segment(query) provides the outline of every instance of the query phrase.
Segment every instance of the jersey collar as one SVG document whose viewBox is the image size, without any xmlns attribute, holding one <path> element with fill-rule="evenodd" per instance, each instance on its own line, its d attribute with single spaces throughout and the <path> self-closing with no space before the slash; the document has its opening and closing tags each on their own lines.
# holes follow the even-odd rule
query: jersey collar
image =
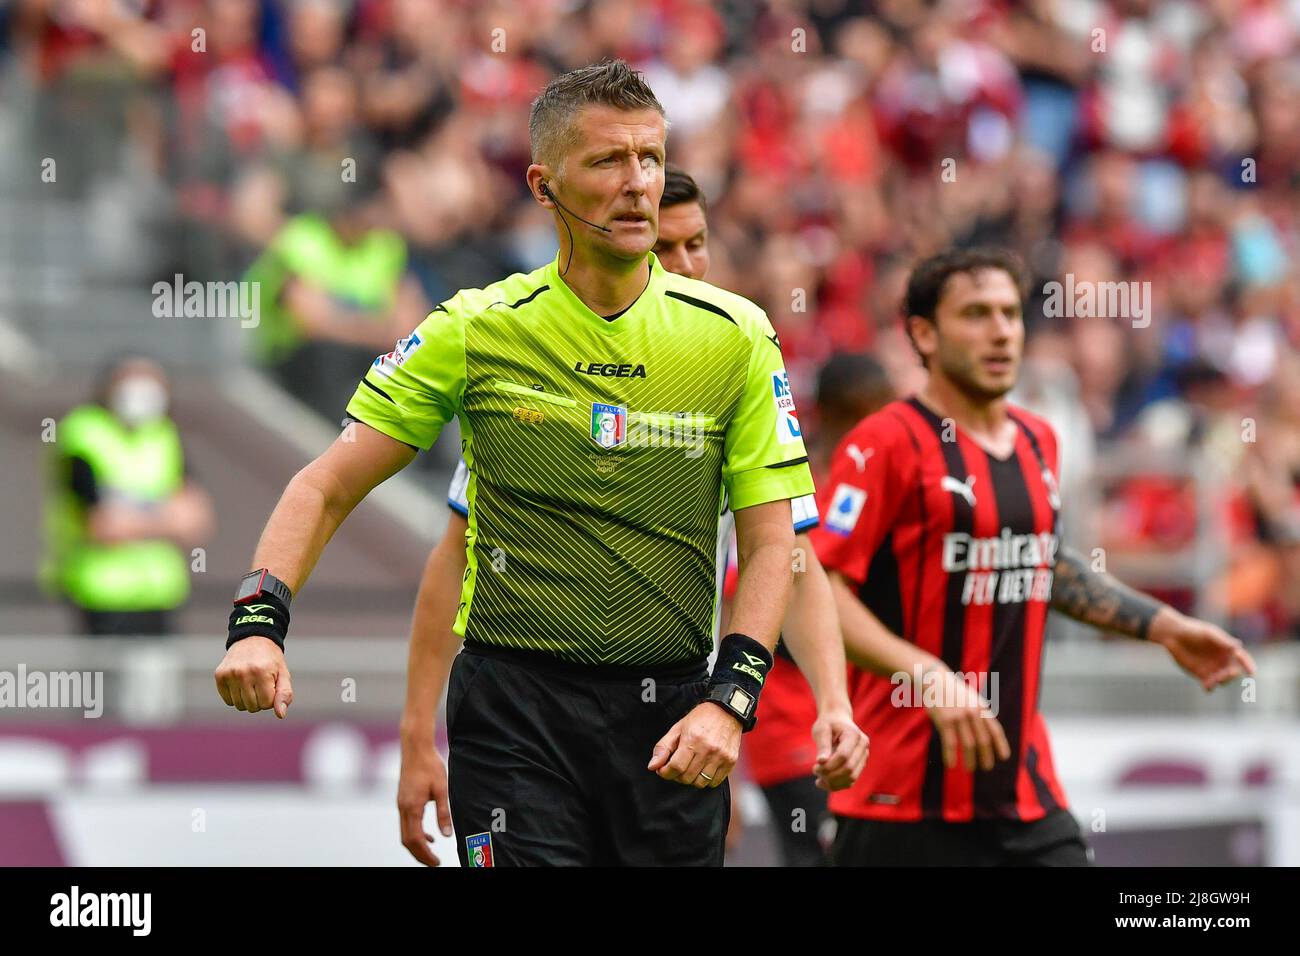
<svg viewBox="0 0 1300 956">
<path fill-rule="evenodd" d="M 646 287 L 638 298 L 614 319 L 607 319 L 594 312 L 577 296 L 560 275 L 559 255 L 548 265 L 547 283 L 559 292 L 569 308 L 582 317 L 584 321 L 605 333 L 612 334 L 640 324 L 638 320 L 650 314 L 662 295 L 665 273 L 652 251 L 647 256 L 650 267 L 650 276 Z"/>
</svg>

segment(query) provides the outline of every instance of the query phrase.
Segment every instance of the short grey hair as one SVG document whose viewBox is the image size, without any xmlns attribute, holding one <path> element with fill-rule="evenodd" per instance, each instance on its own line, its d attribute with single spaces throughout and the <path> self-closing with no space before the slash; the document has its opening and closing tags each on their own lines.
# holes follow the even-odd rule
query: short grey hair
<svg viewBox="0 0 1300 956">
<path fill-rule="evenodd" d="M 622 110 L 653 109 L 663 116 L 665 111 L 641 74 L 620 58 L 571 71 L 552 80 L 532 104 L 529 125 L 532 162 L 552 166 L 558 176 L 561 172 L 560 160 L 577 141 L 573 126 L 575 117 L 587 105 L 603 105 Z"/>
</svg>

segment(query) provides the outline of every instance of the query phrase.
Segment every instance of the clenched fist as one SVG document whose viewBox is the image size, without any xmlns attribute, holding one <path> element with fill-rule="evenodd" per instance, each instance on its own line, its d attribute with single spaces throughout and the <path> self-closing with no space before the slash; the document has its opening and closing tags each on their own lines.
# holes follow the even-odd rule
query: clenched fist
<svg viewBox="0 0 1300 956">
<path fill-rule="evenodd" d="M 658 774 L 661 778 L 702 789 L 718 786 L 725 780 L 739 758 L 742 727 L 737 718 L 717 705 L 706 701 L 699 704 L 669 729 L 655 746 L 647 769 Z"/>
<path fill-rule="evenodd" d="M 214 675 L 218 692 L 227 705 L 252 713 L 272 708 L 278 718 L 283 719 L 293 699 L 289 670 L 282 651 L 277 644 L 265 637 L 251 636 L 238 641 L 229 648 Z"/>
</svg>

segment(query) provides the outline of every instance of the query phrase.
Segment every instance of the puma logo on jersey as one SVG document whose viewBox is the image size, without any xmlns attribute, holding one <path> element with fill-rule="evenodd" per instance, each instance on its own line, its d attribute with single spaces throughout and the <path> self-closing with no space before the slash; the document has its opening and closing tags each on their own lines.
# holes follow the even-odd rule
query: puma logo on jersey
<svg viewBox="0 0 1300 956">
<path fill-rule="evenodd" d="M 867 461 L 874 455 L 874 449 L 869 448 L 864 451 L 858 448 L 857 444 L 849 444 L 845 450 L 847 455 L 855 462 L 858 472 L 863 472 Z"/>
<path fill-rule="evenodd" d="M 941 479 L 940 484 L 941 488 L 958 495 L 967 501 L 972 509 L 977 505 L 973 487 L 976 475 L 969 476 L 964 484 L 948 474 Z"/>
</svg>

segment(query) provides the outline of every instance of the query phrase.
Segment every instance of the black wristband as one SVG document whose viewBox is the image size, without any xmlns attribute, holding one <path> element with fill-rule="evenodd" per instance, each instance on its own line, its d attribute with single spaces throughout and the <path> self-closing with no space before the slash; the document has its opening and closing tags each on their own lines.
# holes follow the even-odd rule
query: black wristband
<svg viewBox="0 0 1300 956">
<path fill-rule="evenodd" d="M 226 650 L 241 639 L 252 636 L 263 636 L 275 642 L 283 652 L 290 619 L 289 609 L 277 598 L 269 594 L 264 594 L 253 603 L 245 605 L 235 605 L 230 616 Z"/>
<path fill-rule="evenodd" d="M 710 681 L 710 687 L 720 684 L 737 684 L 757 700 L 773 663 L 772 653 L 759 642 L 741 633 L 730 633 L 719 642 L 717 657 Z"/>
</svg>

